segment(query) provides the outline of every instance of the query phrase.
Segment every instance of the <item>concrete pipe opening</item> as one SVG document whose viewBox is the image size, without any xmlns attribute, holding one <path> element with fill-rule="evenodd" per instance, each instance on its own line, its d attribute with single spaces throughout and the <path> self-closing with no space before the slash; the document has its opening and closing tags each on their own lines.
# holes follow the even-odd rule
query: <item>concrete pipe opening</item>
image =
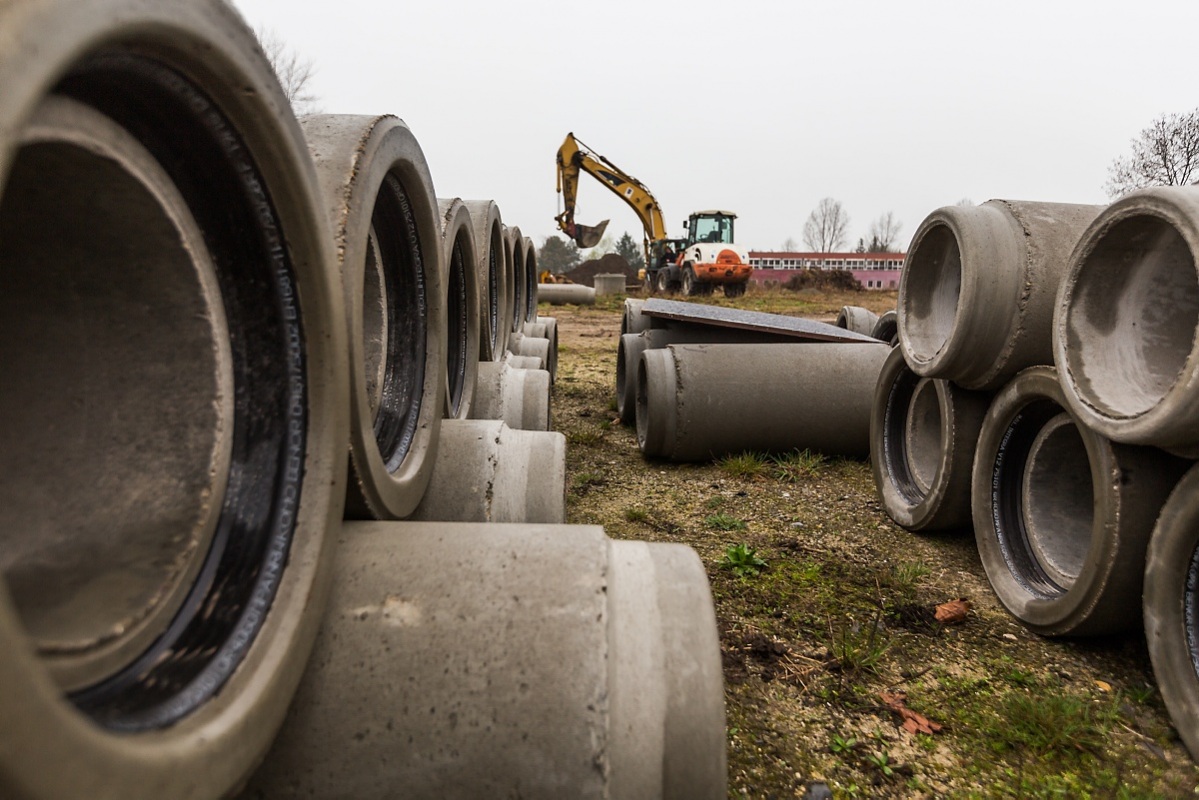
<svg viewBox="0 0 1199 800">
<path fill-rule="evenodd" d="M 511 271 L 510 282 L 512 289 L 510 296 L 510 332 L 522 331 L 525 318 L 527 298 L 526 255 L 526 246 L 525 241 L 518 227 L 510 227 L 508 231 L 512 267 Z"/>
<path fill-rule="evenodd" d="M 1073 409 L 1107 436 L 1132 443 L 1152 444 L 1193 456 L 1199 455 L 1199 428 L 1194 421 L 1199 409 L 1199 297 L 1199 267 L 1196 263 L 1198 192 L 1160 190 L 1124 198 L 1098 219 L 1080 245 L 1062 294 L 1056 330 L 1056 357 L 1062 369 Z"/>
<path fill-rule="evenodd" d="M 525 277 L 525 310 L 523 322 L 534 322 L 537 318 L 538 295 L 539 281 L 538 276 L 537 253 L 533 241 L 528 238 L 524 238 L 525 261 L 524 273 Z M 519 330 L 524 326 L 515 326 L 515 329 Z"/>
<path fill-rule="evenodd" d="M 962 259 L 956 235 L 948 225 L 941 223 L 930 226 L 919 236 L 907 258 L 904 270 L 904 295 L 902 301 L 903 328 L 906 351 L 915 363 L 929 364 L 945 347 L 953 330 L 958 311 L 962 280 Z"/>
<path fill-rule="evenodd" d="M 476 250 L 470 213 L 460 199 L 438 201 L 441 217 L 446 273 L 445 303 L 447 326 L 445 349 L 445 413 L 447 418 L 463 419 L 468 416 L 477 374 L 480 330 Z"/>
<path fill-rule="evenodd" d="M 245 778 L 278 729 L 313 641 L 330 575 L 328 525 L 341 519 L 342 499 L 331 490 L 344 472 L 348 416 L 344 405 L 346 329 L 314 171 L 277 81 L 239 15 L 224 3 L 47 2 L 0 5 L 0 26 L 8 35 L 0 57 L 0 358 L 5 372 L 0 391 L 0 687 L 0 797 L 223 797 Z"/>
<path fill-rule="evenodd" d="M 1137 611 L 1145 554 L 1154 519 L 1187 463 L 1156 450 L 1118 445 L 1082 425 L 1066 411 L 1056 371 L 1046 366 L 1027 369 L 998 393 L 982 427 L 973 474 L 974 522 L 980 557 L 996 595 L 1010 612 L 1033 630 L 1046 635 L 1108 634 L 1135 627 L 1141 619 Z"/>
<path fill-rule="evenodd" d="M 398 518 L 412 512 L 428 484 L 448 385 L 462 394 L 467 381 L 469 323 L 461 296 L 451 308 L 448 286 L 456 276 L 464 287 L 467 264 L 461 257 L 456 270 L 447 269 L 454 247 L 443 242 L 439 211 L 424 156 L 414 136 L 403 122 L 392 116 L 313 115 L 300 122 L 323 190 L 329 222 L 341 246 L 339 268 L 348 312 L 351 428 L 349 442 L 351 465 L 345 512 L 353 518 Z"/>
<path fill-rule="evenodd" d="M 944 380 L 923 378 L 910 371 L 899 348 L 893 348 L 882 368 L 875 391 L 870 420 L 871 467 L 881 502 L 889 516 L 898 524 L 911 531 L 967 528 L 970 524 L 970 491 L 971 471 L 979 429 L 989 403 L 989 395 L 966 391 Z"/>
</svg>

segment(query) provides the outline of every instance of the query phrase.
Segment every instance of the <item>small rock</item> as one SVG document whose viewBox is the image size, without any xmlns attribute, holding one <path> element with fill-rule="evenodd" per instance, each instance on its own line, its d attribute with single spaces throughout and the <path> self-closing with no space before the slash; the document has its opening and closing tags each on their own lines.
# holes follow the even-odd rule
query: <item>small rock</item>
<svg viewBox="0 0 1199 800">
<path fill-rule="evenodd" d="M 1009 641 L 1018 641 L 1018 637 L 1016 635 L 1009 633 L 1002 634 L 1002 638 Z"/>
<path fill-rule="evenodd" d="M 803 796 L 803 800 L 832 800 L 834 796 L 830 788 L 826 783 L 817 782 L 808 785 L 806 792 Z"/>
</svg>

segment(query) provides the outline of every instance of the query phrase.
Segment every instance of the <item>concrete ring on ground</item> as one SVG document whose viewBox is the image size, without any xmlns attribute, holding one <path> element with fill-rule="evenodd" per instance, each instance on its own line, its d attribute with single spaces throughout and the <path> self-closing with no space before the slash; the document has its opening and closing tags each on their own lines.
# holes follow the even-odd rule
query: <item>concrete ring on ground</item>
<svg viewBox="0 0 1199 800">
<path fill-rule="evenodd" d="M 1140 602 L 1146 549 L 1157 514 L 1187 463 L 1155 449 L 1119 445 L 1082 425 L 1067 410 L 1056 372 L 1051 366 L 1025 369 L 997 394 L 983 422 L 973 469 L 972 500 L 976 539 L 982 563 L 999 601 L 1020 621 L 1041 635 L 1104 634 L 1135 628 L 1140 624 Z"/>
<path fill-rule="evenodd" d="M 547 371 L 534 368 L 520 368 L 505 362 L 480 362 L 477 379 L 474 402 L 471 409 L 471 419 L 495 419 L 504 421 L 511 429 L 548 431 L 550 419 L 550 378 Z"/>
<path fill-rule="evenodd" d="M 1088 425 L 1117 441 L 1158 446 L 1191 458 L 1199 457 L 1199 187 L 1165 187 L 1133 193 L 1112 204 L 1088 228 L 1070 259 L 1069 272 L 1061 287 L 1054 330 L 1054 354 L 1070 408 Z"/>
<path fill-rule="evenodd" d="M 555 317 L 544 317 L 538 316 L 535 321 L 525 323 L 523 334 L 527 337 L 545 339 L 547 344 L 546 364 L 545 368 L 549 373 L 552 381 L 556 379 L 558 359 L 558 344 L 557 321 Z"/>
<path fill-rule="evenodd" d="M 300 679 L 327 596 L 333 540 L 326 532 L 341 518 L 343 497 L 333 490 L 344 474 L 348 428 L 345 319 L 319 188 L 299 128 L 253 34 L 230 5 L 214 1 L 160 4 L 121 0 L 19 0 L 0 7 L 0 252 L 0 411 L 0 687 L 0 797 L 201 798 L 222 796 L 242 782 L 270 745 Z"/>
<path fill-rule="evenodd" d="M 480 340 L 479 359 L 484 362 L 500 360 L 506 347 L 507 325 L 505 314 L 505 251 L 502 220 L 498 206 L 492 201 L 467 200 L 465 204 L 471 216 L 478 259 L 477 285 L 480 304 Z"/>
<path fill-rule="evenodd" d="M 650 318 L 641 313 L 645 300 L 630 298 L 626 298 L 624 303 L 621 327 L 621 334 L 634 334 L 642 332 L 650 327 Z"/>
<path fill-rule="evenodd" d="M 872 470 L 882 505 L 894 522 L 911 531 L 967 528 L 971 523 L 970 492 L 972 465 L 980 428 L 990 402 L 989 394 L 969 391 L 942 380 L 922 378 L 908 368 L 900 350 L 895 347 L 882 367 L 871 413 L 870 441 Z"/>
<path fill-rule="evenodd" d="M 445 272 L 444 294 L 447 320 L 445 414 L 448 419 L 464 419 L 468 417 L 474 390 L 479 359 L 480 335 L 477 258 L 472 221 L 468 210 L 460 199 L 438 199 L 438 205 L 442 226 Z"/>
<path fill-rule="evenodd" d="M 1144 621 L 1148 647 L 1159 689 L 1174 725 L 1193 758 L 1199 760 L 1199 465 L 1190 469 L 1170 496 L 1159 517 L 1148 550 L 1144 586 Z"/>
<path fill-rule="evenodd" d="M 870 334 L 874 338 L 894 346 L 898 344 L 898 335 L 897 312 L 894 310 L 890 310 L 879 316 Z"/>
<path fill-rule="evenodd" d="M 910 368 L 920 376 L 947 379 L 971 389 L 996 389 L 1024 367 L 1053 364 L 1052 328 L 1055 294 L 1065 272 L 1071 249 L 1102 207 L 1002 200 L 992 200 L 975 207 L 950 206 L 936 210 L 924 220 L 914 236 L 900 280 L 897 314 L 899 339 Z"/>
<path fill-rule="evenodd" d="M 840 309 L 835 323 L 836 327 L 865 335 L 871 335 L 879 318 L 877 314 L 861 307 L 855 306 L 844 306 Z"/>
<path fill-rule="evenodd" d="M 343 281 L 349 329 L 350 393 L 351 402 L 350 473 L 345 512 L 351 517 L 392 519 L 407 516 L 418 504 L 431 475 L 444 403 L 447 328 L 441 227 L 431 177 L 419 144 L 409 128 L 395 116 L 315 115 L 301 121 L 317 171 L 335 241 L 340 242 L 340 273 Z"/>
</svg>

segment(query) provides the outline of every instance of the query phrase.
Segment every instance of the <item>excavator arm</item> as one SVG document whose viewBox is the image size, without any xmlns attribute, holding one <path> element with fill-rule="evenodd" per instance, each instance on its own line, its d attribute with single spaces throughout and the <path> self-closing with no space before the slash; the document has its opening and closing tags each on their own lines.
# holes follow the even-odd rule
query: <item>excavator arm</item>
<svg viewBox="0 0 1199 800">
<path fill-rule="evenodd" d="M 580 248 L 588 248 L 598 244 L 608 223 L 607 219 L 595 227 L 575 223 L 574 218 L 580 172 L 587 172 L 620 197 L 635 211 L 642 223 L 647 246 L 649 242 L 665 238 L 666 234 L 663 215 L 656 200 L 647 187 L 600 155 L 596 154 L 575 138 L 572 133 L 568 133 L 557 155 L 557 187 L 563 198 L 563 211 L 556 218 L 560 229 L 573 239 Z"/>
</svg>

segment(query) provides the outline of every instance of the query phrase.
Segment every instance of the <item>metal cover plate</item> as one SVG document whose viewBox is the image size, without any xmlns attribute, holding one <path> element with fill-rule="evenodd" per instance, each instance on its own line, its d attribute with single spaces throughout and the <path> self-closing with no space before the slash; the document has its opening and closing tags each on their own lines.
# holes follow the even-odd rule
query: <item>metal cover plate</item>
<svg viewBox="0 0 1199 800">
<path fill-rule="evenodd" d="M 787 336 L 802 340 L 840 342 L 878 343 L 877 339 L 825 323 L 796 317 L 715 306 L 703 304 L 651 298 L 644 303 L 640 313 L 653 319 L 697 325 L 733 328 Z"/>
</svg>

